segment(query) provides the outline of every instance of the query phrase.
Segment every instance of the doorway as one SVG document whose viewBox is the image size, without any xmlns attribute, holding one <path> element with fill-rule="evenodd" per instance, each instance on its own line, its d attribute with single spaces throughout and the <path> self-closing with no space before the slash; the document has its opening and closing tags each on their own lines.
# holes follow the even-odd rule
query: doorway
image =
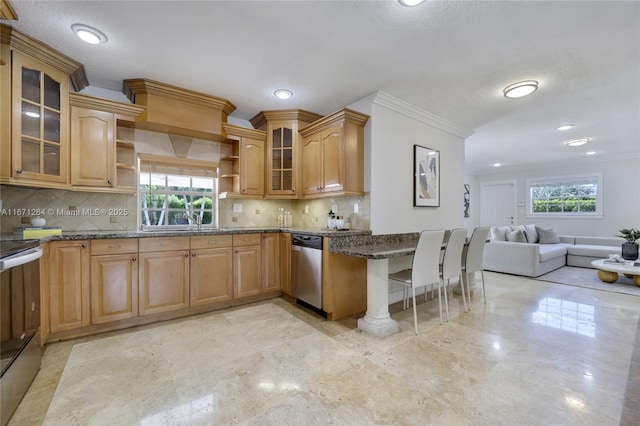
<svg viewBox="0 0 640 426">
<path fill-rule="evenodd" d="M 480 184 L 480 222 L 481 226 L 496 226 L 513 225 L 517 224 L 516 215 L 516 181 L 499 181 L 495 182 L 484 182 Z"/>
</svg>

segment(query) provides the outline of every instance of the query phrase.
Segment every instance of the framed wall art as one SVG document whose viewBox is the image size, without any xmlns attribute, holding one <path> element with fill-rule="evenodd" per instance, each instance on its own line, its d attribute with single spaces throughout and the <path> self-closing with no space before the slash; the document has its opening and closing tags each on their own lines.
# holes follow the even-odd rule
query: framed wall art
<svg viewBox="0 0 640 426">
<path fill-rule="evenodd" d="M 418 145 L 414 145 L 414 206 L 421 207 L 440 207 L 440 201 L 439 190 L 440 188 L 440 154 L 438 150 Z"/>
</svg>

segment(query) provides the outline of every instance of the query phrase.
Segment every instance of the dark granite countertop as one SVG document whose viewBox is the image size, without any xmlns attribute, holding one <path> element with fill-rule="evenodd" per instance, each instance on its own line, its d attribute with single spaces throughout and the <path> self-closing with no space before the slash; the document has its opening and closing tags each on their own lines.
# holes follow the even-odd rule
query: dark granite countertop
<svg viewBox="0 0 640 426">
<path fill-rule="evenodd" d="M 64 231 L 61 235 L 49 236 L 38 239 L 43 243 L 48 241 L 71 240 L 98 239 L 131 238 L 169 237 L 182 236 L 217 235 L 232 234 L 286 232 L 328 237 L 331 239 L 341 239 L 345 237 L 363 236 L 372 234 L 370 230 L 343 230 L 339 231 L 320 228 L 289 228 L 267 227 L 238 227 L 236 228 L 216 228 L 197 230 L 175 230 L 142 231 L 138 230 L 120 231 Z M 0 236 L 0 241 L 16 241 L 24 239 L 21 236 L 10 233 L 2 233 Z"/>
<path fill-rule="evenodd" d="M 405 256 L 414 254 L 418 239 L 420 233 L 406 233 L 402 234 L 393 234 L 375 235 L 353 236 L 353 238 L 330 240 L 329 245 L 329 251 L 333 253 L 362 258 L 371 259 L 385 259 Z"/>
</svg>

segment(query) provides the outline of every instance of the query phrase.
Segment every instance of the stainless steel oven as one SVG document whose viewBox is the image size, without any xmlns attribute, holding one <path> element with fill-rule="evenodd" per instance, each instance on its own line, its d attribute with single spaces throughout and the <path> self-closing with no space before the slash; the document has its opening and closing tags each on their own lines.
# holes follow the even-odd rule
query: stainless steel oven
<svg viewBox="0 0 640 426">
<path fill-rule="evenodd" d="M 0 249 L 0 358 L 1 363 L 0 390 L 0 420 L 2 425 L 6 425 L 34 379 L 40 367 L 41 358 L 40 337 L 40 276 L 39 259 L 42 255 L 42 250 L 37 241 L 18 241 L 14 242 L 1 242 Z"/>
</svg>

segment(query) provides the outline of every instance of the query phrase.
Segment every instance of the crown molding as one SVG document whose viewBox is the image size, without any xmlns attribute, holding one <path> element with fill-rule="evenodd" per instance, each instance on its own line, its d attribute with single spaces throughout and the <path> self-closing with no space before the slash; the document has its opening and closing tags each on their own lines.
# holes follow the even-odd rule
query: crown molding
<svg viewBox="0 0 640 426">
<path fill-rule="evenodd" d="M 8 0 L 0 0 L 0 19 L 3 20 L 18 20 L 18 16 L 17 15 L 10 4 Z"/>
<path fill-rule="evenodd" d="M 408 103 L 379 90 L 373 100 L 373 103 L 387 108 L 411 118 L 442 130 L 454 135 L 465 139 L 472 135 L 473 131 L 466 129 Z"/>
<path fill-rule="evenodd" d="M 250 119 L 249 120 L 253 126 L 257 129 L 264 127 L 268 121 L 286 120 L 306 122 L 307 123 L 311 123 L 322 118 L 321 115 L 301 109 L 290 109 L 286 110 L 276 110 L 262 111 Z"/>
</svg>

